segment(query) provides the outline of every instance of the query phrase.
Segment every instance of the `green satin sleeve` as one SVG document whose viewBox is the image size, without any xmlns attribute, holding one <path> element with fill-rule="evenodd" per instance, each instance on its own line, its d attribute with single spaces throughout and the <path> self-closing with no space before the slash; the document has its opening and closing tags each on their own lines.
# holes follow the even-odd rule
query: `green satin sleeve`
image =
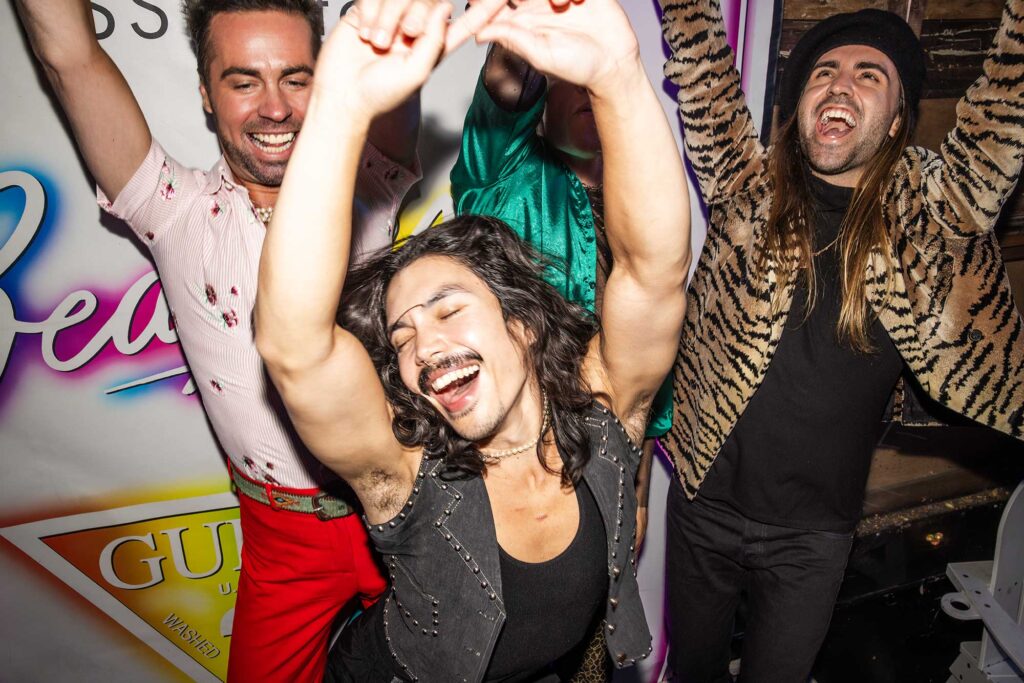
<svg viewBox="0 0 1024 683">
<path fill-rule="evenodd" d="M 506 222 L 521 237 L 552 262 L 544 278 L 569 300 L 593 311 L 596 282 L 596 248 L 592 215 L 585 190 L 577 177 L 552 155 L 536 132 L 546 102 L 542 97 L 530 110 L 520 113 L 504 111 L 495 104 L 483 86 L 482 80 L 478 80 L 472 103 L 466 117 L 459 157 L 450 175 L 455 212 L 494 216 Z"/>
<path fill-rule="evenodd" d="M 652 403 L 651 416 L 645 434 L 645 438 L 656 438 L 664 435 L 671 429 L 673 417 L 673 378 L 671 372 L 666 378 L 656 394 Z"/>
</svg>

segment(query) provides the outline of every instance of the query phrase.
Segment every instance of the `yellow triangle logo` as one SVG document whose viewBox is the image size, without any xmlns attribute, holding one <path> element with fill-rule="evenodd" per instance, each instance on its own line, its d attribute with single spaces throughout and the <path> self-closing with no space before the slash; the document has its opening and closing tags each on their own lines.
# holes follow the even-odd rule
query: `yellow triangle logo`
<svg viewBox="0 0 1024 683">
<path fill-rule="evenodd" d="M 225 680 L 242 541 L 237 502 L 231 493 L 212 496 L 139 505 L 30 523 L 4 529 L 0 533 L 195 680 Z"/>
</svg>

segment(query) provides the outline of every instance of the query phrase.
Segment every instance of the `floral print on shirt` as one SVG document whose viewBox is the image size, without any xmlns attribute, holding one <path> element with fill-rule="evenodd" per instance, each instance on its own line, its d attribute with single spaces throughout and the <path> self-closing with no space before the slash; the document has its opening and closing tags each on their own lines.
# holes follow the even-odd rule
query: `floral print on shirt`
<svg viewBox="0 0 1024 683">
<path fill-rule="evenodd" d="M 159 179 L 159 193 L 162 198 L 168 201 L 172 200 L 175 195 L 178 182 L 176 177 L 172 169 L 166 160 L 165 160 L 161 168 Z"/>
<path fill-rule="evenodd" d="M 230 328 L 234 327 L 238 324 L 239 320 L 237 312 L 233 309 L 228 309 L 222 312 L 222 318 L 227 327 Z"/>
</svg>

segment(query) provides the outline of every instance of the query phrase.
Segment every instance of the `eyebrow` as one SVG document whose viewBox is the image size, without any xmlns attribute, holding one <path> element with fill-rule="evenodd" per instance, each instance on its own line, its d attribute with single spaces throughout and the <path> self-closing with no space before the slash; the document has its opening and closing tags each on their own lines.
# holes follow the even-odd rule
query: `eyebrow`
<svg viewBox="0 0 1024 683">
<path fill-rule="evenodd" d="M 854 65 L 856 70 L 867 69 L 876 70 L 880 72 L 888 78 L 890 78 L 890 74 L 884 65 L 876 62 L 862 61 Z"/>
<path fill-rule="evenodd" d="M 287 67 L 282 72 L 282 77 L 298 74 L 303 74 L 311 76 L 313 75 L 313 68 L 307 65 L 296 65 Z"/>
<path fill-rule="evenodd" d="M 887 79 L 891 78 L 887 69 L 880 63 L 868 61 L 861 61 L 855 64 L 855 70 L 869 69 L 878 71 L 884 75 Z M 830 68 L 835 69 L 839 68 L 839 63 L 835 60 L 817 62 L 811 71 L 821 68 Z"/>
<path fill-rule="evenodd" d="M 407 309 L 387 329 L 387 335 L 389 339 L 396 330 L 409 326 L 402 321 L 406 314 L 414 308 L 421 306 L 426 310 L 445 298 L 454 294 L 465 293 L 469 291 L 462 286 L 455 284 L 444 284 L 437 290 L 422 304 L 415 305 Z"/>
<path fill-rule="evenodd" d="M 236 66 L 232 66 L 224 69 L 220 76 L 221 81 L 233 75 L 237 75 L 246 76 L 254 78 L 262 78 L 261 72 L 256 69 Z M 313 72 L 312 68 L 307 65 L 293 65 L 284 68 L 281 72 L 281 77 L 285 77 L 300 73 L 312 76 Z"/>
</svg>

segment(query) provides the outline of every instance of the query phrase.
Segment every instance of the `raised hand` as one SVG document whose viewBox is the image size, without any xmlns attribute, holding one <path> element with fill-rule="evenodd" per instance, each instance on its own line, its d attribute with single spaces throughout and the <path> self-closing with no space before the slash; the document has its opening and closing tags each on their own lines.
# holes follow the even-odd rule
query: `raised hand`
<svg viewBox="0 0 1024 683">
<path fill-rule="evenodd" d="M 445 0 L 361 0 L 356 7 L 358 11 L 360 37 L 381 50 L 388 50 L 396 40 L 414 39 L 420 36 L 425 28 L 427 19 L 435 6 Z M 453 51 L 484 26 L 500 10 L 507 5 L 507 0 L 472 0 L 466 12 L 453 21 L 448 27 L 445 44 L 445 55 Z"/>
<path fill-rule="evenodd" d="M 422 29 L 415 38 L 393 40 L 384 50 L 362 38 L 361 34 L 367 27 L 374 32 L 378 30 L 363 14 L 361 2 L 348 11 L 324 43 L 317 64 L 313 90 L 318 96 L 345 103 L 348 108 L 368 113 L 371 117 L 394 109 L 422 86 L 441 57 L 451 9 L 449 2 L 441 1 L 432 4 L 423 22 Z M 378 0 L 373 7 L 384 4 Z"/>
<path fill-rule="evenodd" d="M 358 0 L 344 15 L 321 49 L 316 69 L 315 90 L 375 115 L 391 110 L 419 89 L 442 57 L 461 45 L 490 21 L 501 8 L 506 7 L 507 0 L 476 0 L 466 12 L 449 24 L 452 8 L 448 0 Z"/>
<path fill-rule="evenodd" d="M 354 8 L 359 17 L 359 35 L 363 40 L 371 43 L 380 50 L 389 50 L 397 35 L 416 39 L 425 29 L 427 20 L 433 10 L 443 0 L 361 0 Z"/>
<path fill-rule="evenodd" d="M 523 57 L 537 70 L 591 90 L 598 89 L 624 67 L 635 69 L 639 59 L 637 40 L 628 19 L 616 0 L 524 0 L 514 6 L 509 4 L 475 34 L 478 42 L 495 42 Z"/>
</svg>

